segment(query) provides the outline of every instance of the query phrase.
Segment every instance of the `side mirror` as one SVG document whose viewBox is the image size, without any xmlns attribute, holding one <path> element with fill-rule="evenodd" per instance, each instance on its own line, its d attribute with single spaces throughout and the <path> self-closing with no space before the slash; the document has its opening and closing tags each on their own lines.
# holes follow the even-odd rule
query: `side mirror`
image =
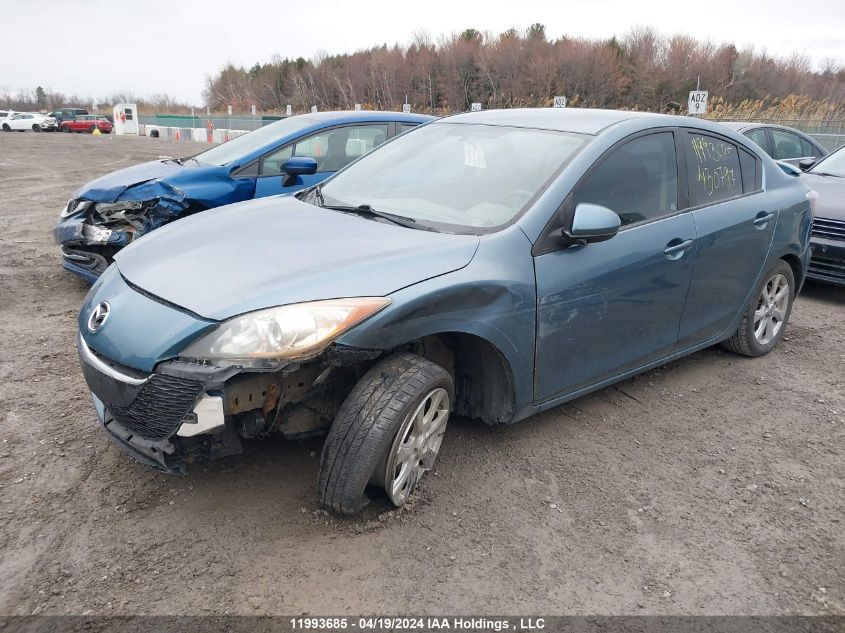
<svg viewBox="0 0 845 633">
<path fill-rule="evenodd" d="M 292 176 L 307 175 L 316 173 L 318 165 L 316 159 L 309 157 L 292 157 L 285 162 L 282 167 L 282 171 L 287 174 Z"/>
<path fill-rule="evenodd" d="M 813 167 L 816 163 L 816 158 L 806 158 L 799 161 L 798 166 L 802 171 L 806 171 Z"/>
<path fill-rule="evenodd" d="M 573 243 L 585 244 L 609 240 L 617 234 L 621 225 L 621 220 L 618 214 L 606 207 L 589 203 L 579 203 L 575 209 L 571 229 L 563 229 L 562 236 Z"/>
<path fill-rule="evenodd" d="M 282 166 L 283 177 L 282 186 L 287 187 L 296 184 L 298 176 L 314 174 L 317 170 L 317 162 L 314 158 L 308 157 L 291 157 Z"/>
<path fill-rule="evenodd" d="M 792 176 L 799 176 L 802 174 L 802 170 L 792 164 L 782 160 L 775 161 L 776 163 L 785 174 Z"/>
</svg>

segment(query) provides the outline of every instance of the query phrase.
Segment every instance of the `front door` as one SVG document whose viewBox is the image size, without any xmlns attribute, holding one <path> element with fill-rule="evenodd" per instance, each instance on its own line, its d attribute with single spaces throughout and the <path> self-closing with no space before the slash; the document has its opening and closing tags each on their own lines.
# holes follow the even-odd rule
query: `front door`
<svg viewBox="0 0 845 633">
<path fill-rule="evenodd" d="M 582 389 L 670 354 L 677 344 L 680 321 L 695 259 L 695 225 L 690 213 L 679 212 L 677 167 L 674 132 L 666 131 L 638 136 L 612 148 L 574 190 L 568 205 L 574 208 L 580 202 L 596 203 L 616 211 L 622 219 L 621 231 L 609 241 L 548 252 L 535 258 L 538 305 L 534 397 L 538 403 Z"/>
</svg>

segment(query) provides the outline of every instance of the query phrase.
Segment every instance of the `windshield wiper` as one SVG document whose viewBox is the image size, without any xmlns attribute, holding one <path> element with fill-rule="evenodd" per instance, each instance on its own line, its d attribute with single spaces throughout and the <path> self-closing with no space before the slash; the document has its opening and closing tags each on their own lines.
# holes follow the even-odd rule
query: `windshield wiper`
<svg viewBox="0 0 845 633">
<path fill-rule="evenodd" d="M 348 205 L 331 205 L 321 204 L 325 208 L 367 217 L 384 219 L 394 224 L 408 228 L 429 231 L 436 231 L 434 228 L 419 224 L 413 219 L 376 210 L 368 204 L 364 204 L 356 206 Z M 323 203 L 322 193 L 315 190 L 315 194 Z"/>
</svg>

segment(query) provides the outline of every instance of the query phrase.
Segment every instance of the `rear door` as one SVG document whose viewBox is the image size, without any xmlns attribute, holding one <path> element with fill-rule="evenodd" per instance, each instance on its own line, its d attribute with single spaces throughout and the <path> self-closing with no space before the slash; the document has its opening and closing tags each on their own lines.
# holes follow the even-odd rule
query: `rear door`
<svg viewBox="0 0 845 633">
<path fill-rule="evenodd" d="M 696 229 L 698 246 L 692 278 L 681 324 L 679 346 L 688 347 L 711 340 L 726 330 L 744 305 L 761 272 L 768 255 L 777 221 L 778 209 L 766 204 L 769 199 L 761 192 L 762 164 L 754 154 L 731 140 L 713 133 L 690 130 L 684 132 L 682 158 L 685 163 L 686 177 L 681 180 L 686 189 Z"/>
</svg>

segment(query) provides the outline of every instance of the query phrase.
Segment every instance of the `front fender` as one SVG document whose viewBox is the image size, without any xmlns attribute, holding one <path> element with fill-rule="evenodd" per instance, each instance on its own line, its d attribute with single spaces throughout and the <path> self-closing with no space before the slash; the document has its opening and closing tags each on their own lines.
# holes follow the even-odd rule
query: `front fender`
<svg viewBox="0 0 845 633">
<path fill-rule="evenodd" d="M 534 353 L 536 316 L 536 290 L 530 244 L 524 234 L 516 227 L 481 239 L 477 253 L 469 265 L 457 271 L 427 280 L 393 293 L 390 306 L 362 324 L 343 335 L 337 342 L 342 345 L 360 348 L 390 350 L 426 336 L 450 333 L 470 334 L 484 339 L 499 351 L 507 363 L 513 379 L 514 422 L 532 413 Z"/>
</svg>

